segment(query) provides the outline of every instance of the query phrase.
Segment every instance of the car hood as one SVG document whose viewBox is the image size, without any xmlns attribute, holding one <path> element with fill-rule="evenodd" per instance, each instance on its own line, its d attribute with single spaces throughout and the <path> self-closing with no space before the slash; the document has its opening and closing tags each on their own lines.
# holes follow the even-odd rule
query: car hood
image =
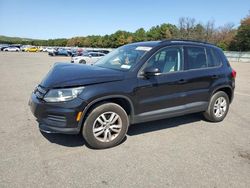
<svg viewBox="0 0 250 188">
<path fill-rule="evenodd" d="M 111 69 L 104 68 L 96 66 L 84 65 L 65 63 L 56 63 L 43 80 L 40 85 L 43 87 L 48 88 L 55 88 L 66 87 L 81 86 L 99 83 L 102 83 L 114 81 L 118 81 L 124 79 L 124 72 Z"/>
</svg>

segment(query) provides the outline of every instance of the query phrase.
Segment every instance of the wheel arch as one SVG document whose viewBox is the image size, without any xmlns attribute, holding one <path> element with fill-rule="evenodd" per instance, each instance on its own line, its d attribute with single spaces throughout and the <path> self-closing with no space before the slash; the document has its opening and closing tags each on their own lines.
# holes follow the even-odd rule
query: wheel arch
<svg viewBox="0 0 250 188">
<path fill-rule="evenodd" d="M 103 103 L 111 102 L 117 104 L 123 108 L 126 112 L 129 118 L 129 120 L 130 122 L 134 115 L 134 107 L 132 102 L 130 98 L 126 96 L 122 95 L 113 95 L 109 96 L 105 96 L 100 98 L 95 99 L 88 104 L 83 111 L 83 114 L 81 119 L 79 123 L 82 128 L 83 124 L 84 121 L 87 117 L 90 111 L 97 106 Z"/>
<path fill-rule="evenodd" d="M 231 86 L 222 86 L 215 88 L 211 94 L 210 99 L 216 92 L 221 91 L 225 92 L 228 96 L 230 103 L 232 102 L 233 98 L 233 90 Z"/>
<path fill-rule="evenodd" d="M 87 61 L 83 58 L 79 60 L 78 63 L 81 64 L 83 62 L 87 63 Z"/>
</svg>

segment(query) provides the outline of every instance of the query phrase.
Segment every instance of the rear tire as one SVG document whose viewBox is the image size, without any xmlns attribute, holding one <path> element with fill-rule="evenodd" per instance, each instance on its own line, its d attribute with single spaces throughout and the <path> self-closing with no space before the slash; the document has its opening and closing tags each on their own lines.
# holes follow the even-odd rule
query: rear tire
<svg viewBox="0 0 250 188">
<path fill-rule="evenodd" d="M 207 111 L 203 113 L 205 119 L 212 122 L 219 122 L 223 120 L 226 116 L 228 112 L 230 103 L 228 95 L 224 92 L 222 91 L 218 91 L 211 97 Z"/>
<path fill-rule="evenodd" d="M 125 137 L 128 129 L 129 123 L 128 117 L 127 114 L 123 108 L 117 104 L 113 103 L 105 103 L 96 107 L 90 112 L 85 121 L 83 126 L 82 133 L 83 136 L 88 144 L 91 148 L 99 149 L 103 149 L 113 147 L 117 145 L 122 142 L 122 141 Z"/>
</svg>

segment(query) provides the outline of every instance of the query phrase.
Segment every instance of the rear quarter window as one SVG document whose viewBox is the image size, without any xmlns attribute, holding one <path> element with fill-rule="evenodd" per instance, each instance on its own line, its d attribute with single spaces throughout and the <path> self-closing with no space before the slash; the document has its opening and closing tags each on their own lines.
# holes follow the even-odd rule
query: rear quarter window
<svg viewBox="0 0 250 188">
<path fill-rule="evenodd" d="M 222 64 L 222 60 L 220 55 L 218 51 L 216 49 L 210 48 L 205 49 L 207 50 L 207 51 L 208 67 L 216 67 L 221 65 Z"/>
</svg>

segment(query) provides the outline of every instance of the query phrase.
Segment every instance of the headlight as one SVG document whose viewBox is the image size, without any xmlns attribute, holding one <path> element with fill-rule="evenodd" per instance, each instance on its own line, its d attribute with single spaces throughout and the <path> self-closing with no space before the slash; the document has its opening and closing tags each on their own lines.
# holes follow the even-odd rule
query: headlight
<svg viewBox="0 0 250 188">
<path fill-rule="evenodd" d="M 47 102 L 60 102 L 67 101 L 71 100 L 75 98 L 83 91 L 84 87 L 79 87 L 75 88 L 59 89 L 53 89 L 49 90 L 49 92 L 45 95 L 44 100 Z"/>
</svg>

